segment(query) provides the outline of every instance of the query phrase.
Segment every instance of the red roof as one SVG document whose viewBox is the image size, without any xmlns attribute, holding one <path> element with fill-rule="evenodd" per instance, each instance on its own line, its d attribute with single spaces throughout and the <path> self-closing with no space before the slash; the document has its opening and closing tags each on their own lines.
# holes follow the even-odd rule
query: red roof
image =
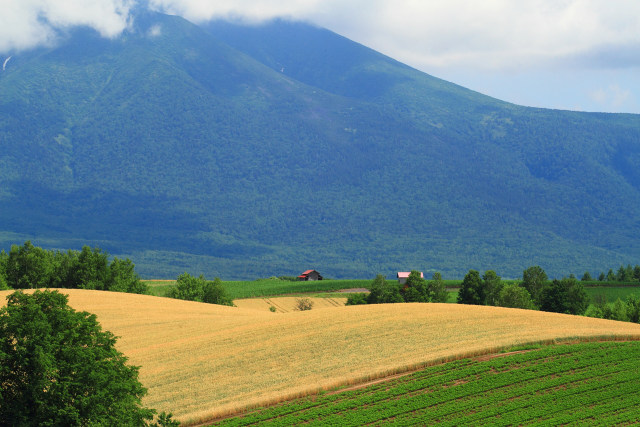
<svg viewBox="0 0 640 427">
<path fill-rule="evenodd" d="M 306 270 L 308 271 L 303 272 L 301 276 L 298 277 L 301 277 L 305 276 L 307 275 L 315 271 L 316 270 Z"/>
<path fill-rule="evenodd" d="M 397 278 L 408 278 L 410 274 L 410 272 L 398 272 L 397 274 Z M 423 278 L 424 278 L 424 276 L 422 272 L 420 272 L 420 277 Z"/>
</svg>

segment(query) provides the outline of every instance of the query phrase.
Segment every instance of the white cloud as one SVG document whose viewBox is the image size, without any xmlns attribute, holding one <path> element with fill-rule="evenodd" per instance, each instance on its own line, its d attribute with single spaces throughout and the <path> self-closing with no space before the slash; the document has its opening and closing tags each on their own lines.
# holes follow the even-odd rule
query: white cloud
<svg viewBox="0 0 640 427">
<path fill-rule="evenodd" d="M 591 100 L 598 104 L 606 111 L 623 111 L 625 106 L 631 103 L 632 99 L 632 94 L 630 90 L 624 89 L 617 84 L 612 84 L 605 88 L 600 88 L 593 91 L 589 94 Z"/>
<path fill-rule="evenodd" d="M 114 37 L 118 35 L 127 27 L 130 9 L 133 4 L 131 0 L 0 0 L 0 51 L 5 51 L 26 49 L 45 44 L 50 44 L 55 41 L 58 30 L 80 25 L 94 27 L 103 37 Z"/>
<path fill-rule="evenodd" d="M 633 0 L 485 0 L 282 0 L 275 1 L 241 0 L 150 0 L 153 7 L 199 21 L 220 17 L 243 19 L 253 22 L 282 16 L 311 21 L 420 68 L 462 66 L 470 66 L 488 69 L 522 69 L 556 62 L 560 59 L 594 52 L 600 46 L 640 45 L 640 2 Z"/>
</svg>

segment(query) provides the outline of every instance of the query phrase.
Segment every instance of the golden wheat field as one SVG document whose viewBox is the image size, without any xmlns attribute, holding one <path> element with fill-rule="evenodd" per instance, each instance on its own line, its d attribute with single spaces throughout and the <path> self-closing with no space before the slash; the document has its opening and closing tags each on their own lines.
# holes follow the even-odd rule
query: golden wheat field
<svg viewBox="0 0 640 427">
<path fill-rule="evenodd" d="M 266 297 L 264 298 L 252 298 L 235 300 L 234 303 L 238 308 L 265 311 L 270 312 L 270 307 L 274 307 L 276 313 L 287 313 L 297 311 L 296 308 L 297 302 L 300 297 Z M 312 309 L 315 310 L 325 308 L 343 307 L 348 299 L 346 298 L 330 298 L 310 297 L 309 299 L 313 304 Z"/>
<path fill-rule="evenodd" d="M 183 422 L 201 421 L 255 404 L 274 402 L 319 390 L 379 377 L 419 367 L 429 363 L 490 352 L 509 346 L 531 342 L 593 337 L 640 338 L 640 325 L 559 314 L 493 307 L 446 304 L 399 304 L 337 307 L 332 309 L 282 313 L 212 305 L 149 296 L 84 290 L 62 290 L 68 295 L 71 307 L 96 314 L 103 327 L 120 337 L 116 346 L 130 358 L 130 363 L 141 366 L 140 379 L 150 392 L 143 403 L 159 410 L 171 411 Z M 2 291 L 0 296 L 3 305 L 8 291 Z"/>
</svg>

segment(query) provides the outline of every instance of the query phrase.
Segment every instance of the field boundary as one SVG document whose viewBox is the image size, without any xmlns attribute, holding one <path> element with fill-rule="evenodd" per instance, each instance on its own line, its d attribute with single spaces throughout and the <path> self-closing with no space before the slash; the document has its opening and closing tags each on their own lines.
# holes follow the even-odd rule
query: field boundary
<svg viewBox="0 0 640 427">
<path fill-rule="evenodd" d="M 326 387 L 318 388 L 312 388 L 305 392 L 292 393 L 270 398 L 236 410 L 230 408 L 210 417 L 200 419 L 183 421 L 181 425 L 196 427 L 207 426 L 215 422 L 238 416 L 251 414 L 264 407 L 277 406 L 295 399 L 317 395 L 324 392 L 335 394 L 358 389 L 410 375 L 425 368 L 469 358 L 482 361 L 500 357 L 506 357 L 531 351 L 543 346 L 576 344 L 594 342 L 617 342 L 640 341 L 640 335 L 603 335 L 587 337 L 568 337 L 534 341 L 513 345 L 498 347 L 492 347 L 482 350 L 461 353 L 409 365 L 381 373 L 375 373 L 362 377 L 340 381 Z"/>
</svg>

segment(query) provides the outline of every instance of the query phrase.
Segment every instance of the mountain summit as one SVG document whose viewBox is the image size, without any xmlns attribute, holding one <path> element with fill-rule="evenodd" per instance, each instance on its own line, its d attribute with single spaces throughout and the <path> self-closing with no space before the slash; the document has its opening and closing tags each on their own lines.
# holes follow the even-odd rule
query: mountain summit
<svg viewBox="0 0 640 427">
<path fill-rule="evenodd" d="M 102 38 L 88 28 L 72 31 L 59 46 L 15 54 L 0 75 L 0 239 L 3 247 L 29 239 L 43 246 L 65 248 L 95 243 L 114 254 L 130 256 L 145 277 L 173 277 L 185 270 L 228 279 L 297 274 L 311 266 L 329 277 L 367 277 L 412 268 L 442 272 L 447 277 L 461 277 L 468 268 L 493 269 L 505 276 L 517 276 L 529 265 L 540 264 L 553 275 L 599 270 L 640 259 L 640 115 L 584 113 L 527 108 L 505 103 L 428 75 L 322 28 L 279 20 L 251 27 L 216 21 L 199 27 L 179 17 L 148 13 L 138 16 L 132 29 L 113 41 Z"/>
</svg>

